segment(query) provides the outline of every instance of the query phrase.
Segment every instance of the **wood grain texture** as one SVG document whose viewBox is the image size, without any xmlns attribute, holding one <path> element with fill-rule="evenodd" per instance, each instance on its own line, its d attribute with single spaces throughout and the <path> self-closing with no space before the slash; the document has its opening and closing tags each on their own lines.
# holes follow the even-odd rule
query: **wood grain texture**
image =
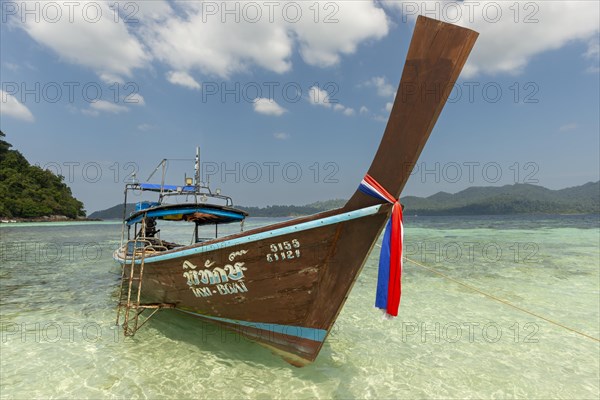
<svg viewBox="0 0 600 400">
<path fill-rule="evenodd" d="M 407 181 L 459 75 L 476 40 L 478 33 L 471 30 L 425 17 L 419 16 L 417 20 L 398 90 L 382 140 L 368 173 L 390 193 L 398 198 Z M 354 209 L 376 204 L 377 200 L 357 190 L 344 208 Z"/>
</svg>

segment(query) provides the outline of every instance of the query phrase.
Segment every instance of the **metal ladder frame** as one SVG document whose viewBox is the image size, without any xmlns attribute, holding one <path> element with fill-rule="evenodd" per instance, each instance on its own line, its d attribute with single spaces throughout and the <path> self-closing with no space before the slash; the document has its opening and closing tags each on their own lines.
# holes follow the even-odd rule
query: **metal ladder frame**
<svg viewBox="0 0 600 400">
<path fill-rule="evenodd" d="M 161 303 L 141 304 L 142 283 L 144 268 L 146 251 L 154 248 L 145 237 L 136 236 L 135 239 L 127 241 L 124 248 L 125 252 L 124 261 L 122 265 L 121 283 L 119 291 L 119 299 L 116 322 L 116 326 L 120 323 L 121 311 L 124 307 L 124 320 L 122 325 L 125 336 L 134 336 L 137 331 L 153 316 L 161 309 L 166 308 L 173 308 L 174 304 Z M 133 248 L 131 254 L 131 259 L 129 276 L 126 276 L 126 269 L 128 258 L 129 243 L 133 243 Z M 153 309 L 152 313 L 140 324 L 139 317 L 146 309 Z M 132 303 L 132 290 L 134 281 L 138 281 L 137 290 L 137 295 Z M 136 277 L 136 254 L 141 251 L 141 258 L 139 258 L 139 272 Z M 124 293 L 125 283 L 126 279 L 128 281 L 127 292 L 127 296 L 125 299 Z M 135 315 L 130 317 L 131 308 L 135 310 Z M 140 250 L 137 243 L 144 243 Z M 145 220 L 142 221 L 142 233 L 145 224 Z M 133 323 L 130 325 L 132 319 Z"/>
</svg>

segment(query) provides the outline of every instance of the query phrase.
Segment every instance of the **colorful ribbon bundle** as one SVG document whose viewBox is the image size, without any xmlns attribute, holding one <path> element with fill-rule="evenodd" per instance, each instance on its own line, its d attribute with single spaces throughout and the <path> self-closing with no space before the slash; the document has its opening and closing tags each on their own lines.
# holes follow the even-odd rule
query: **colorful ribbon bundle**
<svg viewBox="0 0 600 400">
<path fill-rule="evenodd" d="M 398 200 L 393 196 L 373 178 L 368 173 L 362 181 L 358 189 L 362 192 L 393 204 L 392 215 L 386 226 L 380 255 L 376 299 L 375 306 L 386 311 L 387 315 L 394 317 L 398 315 L 398 309 L 400 304 L 401 290 L 402 258 L 403 236 L 403 222 L 402 208 Z"/>
</svg>

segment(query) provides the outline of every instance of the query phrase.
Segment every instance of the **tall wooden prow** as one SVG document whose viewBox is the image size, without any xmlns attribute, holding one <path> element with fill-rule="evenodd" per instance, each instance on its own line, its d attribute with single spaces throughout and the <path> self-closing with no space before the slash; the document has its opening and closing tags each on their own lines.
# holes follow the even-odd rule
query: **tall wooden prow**
<svg viewBox="0 0 600 400">
<path fill-rule="evenodd" d="M 477 32 L 458 26 L 425 17 L 419 16 L 417 20 L 398 90 L 382 140 L 368 173 L 390 193 L 398 198 L 408 179 L 457 79 L 478 36 Z M 378 200 L 357 190 L 344 208 L 351 210 L 378 204 Z"/>
</svg>

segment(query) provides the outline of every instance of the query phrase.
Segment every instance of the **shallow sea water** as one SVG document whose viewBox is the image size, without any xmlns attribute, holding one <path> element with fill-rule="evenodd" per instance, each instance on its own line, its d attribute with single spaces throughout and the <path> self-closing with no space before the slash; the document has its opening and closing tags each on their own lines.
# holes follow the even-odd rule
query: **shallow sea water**
<svg viewBox="0 0 600 400">
<path fill-rule="evenodd" d="M 377 270 L 378 250 L 371 254 L 315 364 L 300 369 L 291 366 L 265 348 L 227 332 L 172 311 L 162 311 L 132 338 L 124 339 L 114 324 L 120 270 L 111 258 L 122 229 L 117 222 L 86 223 L 3 224 L 0 228 L 0 325 L 0 398 L 245 398 L 258 399 L 281 398 L 305 399 L 320 398 L 476 398 L 597 399 L 600 395 L 600 346 L 597 342 L 497 302 L 409 262 L 404 263 L 402 302 L 398 319 L 387 322 L 373 306 Z M 493 217 L 406 217 L 406 256 L 455 279 L 596 338 L 600 337 L 600 224 L 597 216 Z M 192 235 L 173 224 L 163 227 L 163 235 L 170 232 L 184 242 Z M 246 228 L 282 220 L 257 218 L 247 220 Z"/>
</svg>

